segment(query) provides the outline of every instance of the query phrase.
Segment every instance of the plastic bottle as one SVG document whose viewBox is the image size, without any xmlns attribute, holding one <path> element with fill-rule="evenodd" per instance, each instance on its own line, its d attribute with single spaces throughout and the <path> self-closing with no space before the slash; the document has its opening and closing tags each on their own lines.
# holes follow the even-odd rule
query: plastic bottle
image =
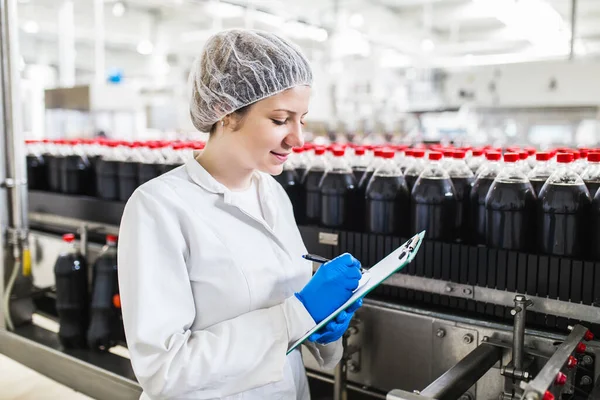
<svg viewBox="0 0 600 400">
<path fill-rule="evenodd" d="M 559 166 L 548 179 L 541 191 L 539 196 L 538 231 L 538 250 L 545 254 L 573 257 L 582 257 L 588 248 L 588 221 L 592 199 L 583 180 L 572 168 L 573 153 L 558 153 L 557 158 Z"/>
<path fill-rule="evenodd" d="M 93 266 L 92 296 L 91 305 L 91 320 L 87 335 L 88 346 L 94 350 L 104 351 L 115 345 L 117 340 L 122 336 L 122 322 L 118 282 L 117 267 L 117 237 L 112 235 L 106 235 L 106 243 Z"/>
<path fill-rule="evenodd" d="M 68 251 L 61 253 L 57 259 L 54 268 L 56 287 L 56 309 L 58 314 L 60 327 L 58 335 L 61 343 L 65 348 L 85 348 L 87 330 L 89 322 L 89 303 L 87 261 L 76 248 L 73 234 L 64 234 L 63 241 L 68 245 Z"/>
<path fill-rule="evenodd" d="M 591 209 L 590 228 L 591 230 L 590 235 L 591 239 L 590 250 L 590 255 L 593 260 L 600 261 L 600 190 L 597 190 L 593 198 Z"/>
<path fill-rule="evenodd" d="M 60 167 L 61 175 L 61 192 L 65 194 L 86 194 L 88 191 L 88 186 L 92 180 L 90 175 L 91 167 L 89 161 L 83 152 L 77 140 L 65 141 L 63 156 Z"/>
<path fill-rule="evenodd" d="M 426 229 L 428 239 L 451 241 L 455 239 L 455 230 L 456 196 L 452 182 L 448 174 L 441 166 L 442 152 L 429 152 L 430 161 L 417 180 L 411 192 L 411 233 L 416 233 Z"/>
<path fill-rule="evenodd" d="M 528 152 L 529 158 L 528 157 L 528 162 L 530 169 L 533 169 L 535 167 L 536 163 L 536 159 L 535 154 L 536 156 L 537 150 L 533 147 L 527 147 L 523 149 Z"/>
<path fill-rule="evenodd" d="M 47 190 L 48 174 L 47 166 L 45 160 L 38 142 L 31 140 L 25 140 L 26 148 L 27 181 L 28 190 Z"/>
<path fill-rule="evenodd" d="M 552 173 L 554 168 L 550 161 L 551 157 L 551 154 L 547 152 L 540 152 L 536 154 L 536 163 L 534 167 L 527 175 L 528 178 L 534 189 L 537 197 L 538 196 L 543 186 L 548 178 Z"/>
<path fill-rule="evenodd" d="M 360 182 L 367 171 L 369 167 L 370 162 L 365 153 L 366 151 L 364 147 L 359 146 L 354 149 L 354 156 L 351 163 L 351 167 L 355 176 L 356 182 Z"/>
<path fill-rule="evenodd" d="M 164 170 L 165 161 L 161 151 L 161 146 L 156 143 L 146 143 L 139 147 L 142 160 L 138 164 L 138 183 L 141 185 L 161 175 Z"/>
<path fill-rule="evenodd" d="M 328 165 L 325 159 L 325 147 L 317 147 L 314 151 L 314 157 L 312 163 L 304 177 L 305 207 L 305 220 L 307 224 L 318 224 L 321 219 L 321 195 L 320 184 L 323 177 L 328 169 Z"/>
<path fill-rule="evenodd" d="M 441 165 L 444 170 L 448 171 L 453 163 L 454 159 L 454 149 L 447 148 L 442 151 L 443 155 L 443 158 L 441 162 Z"/>
<path fill-rule="evenodd" d="M 321 200 L 321 224 L 326 227 L 344 229 L 353 229 L 355 225 L 354 220 L 356 216 L 352 215 L 354 202 L 356 197 L 357 184 L 352 170 L 344 158 L 345 150 L 342 148 L 334 148 L 333 153 L 334 157 L 332 161 L 331 167 L 324 175 L 320 184 Z"/>
<path fill-rule="evenodd" d="M 44 155 L 48 170 L 48 186 L 50 191 L 58 193 L 61 192 L 61 167 L 64 157 L 63 152 L 64 140 L 55 140 L 48 143 L 47 148 L 47 154 Z"/>
<path fill-rule="evenodd" d="M 522 172 L 526 175 L 531 171 L 528 160 L 529 156 L 529 155 L 527 151 L 522 150 L 518 152 L 519 156 L 519 160 L 517 163 L 518 167 L 521 168 Z"/>
<path fill-rule="evenodd" d="M 486 161 L 485 166 L 476 177 L 471 188 L 469 205 L 470 209 L 470 223 L 472 235 L 470 243 L 483 245 L 486 244 L 486 217 L 485 200 L 490 187 L 502 168 L 500 161 L 502 156 L 499 152 L 491 151 L 486 153 Z"/>
<path fill-rule="evenodd" d="M 426 164 L 424 159 L 425 155 L 425 150 L 413 150 L 412 153 L 413 159 L 412 163 L 406 170 L 404 174 L 409 190 L 413 191 L 412 190 L 416 181 L 424 170 Z"/>
<path fill-rule="evenodd" d="M 467 160 L 467 164 L 473 173 L 474 174 L 484 162 L 485 161 L 484 152 L 482 149 L 472 149 L 471 154 L 471 155 Z"/>
<path fill-rule="evenodd" d="M 505 165 L 490 187 L 485 203 L 486 209 L 486 237 L 488 246 L 496 248 L 524 251 L 532 250 L 535 246 L 535 221 L 536 197 L 535 192 L 527 177 L 517 163 L 520 155 L 516 153 L 506 153 L 504 157 Z"/>
<path fill-rule="evenodd" d="M 119 191 L 119 201 L 126 202 L 139 185 L 138 178 L 138 163 L 134 157 L 135 149 L 137 149 L 138 145 L 133 143 L 121 142 L 119 147 L 117 147 L 119 156 L 118 169 Z"/>
<path fill-rule="evenodd" d="M 115 152 L 119 144 L 115 142 L 110 142 L 105 145 L 106 149 L 100 159 L 96 161 L 96 193 L 99 198 L 107 200 L 118 200 L 119 196 L 118 162 Z"/>
<path fill-rule="evenodd" d="M 600 152 L 590 152 L 588 155 L 588 164 L 581 176 L 585 183 L 591 195 L 593 198 L 600 187 Z"/>
<path fill-rule="evenodd" d="M 571 167 L 574 172 L 581 176 L 586 168 L 588 164 L 588 156 L 589 152 L 588 151 L 584 149 L 584 150 L 575 151 L 573 152 L 574 158 L 575 161 L 573 162 Z"/>
<path fill-rule="evenodd" d="M 366 189 L 366 225 L 368 233 L 385 234 L 397 234 L 407 238 L 410 233 L 410 221 L 409 214 L 410 194 L 403 175 L 394 158 L 394 153 L 391 151 L 384 151 L 383 154 L 384 161 L 374 174 Z"/>
<path fill-rule="evenodd" d="M 407 149 L 403 152 L 405 153 L 404 157 L 402 161 L 399 165 L 401 172 L 405 175 L 406 171 L 411 167 L 414 161 L 413 153 L 413 149 Z"/>
<path fill-rule="evenodd" d="M 292 149 L 294 157 L 294 162 L 293 162 L 296 172 L 297 178 L 302 185 L 306 172 L 310 166 L 309 161 L 307 156 L 305 148 L 300 147 L 298 148 L 294 148 Z"/>
<path fill-rule="evenodd" d="M 450 166 L 448 173 L 452 181 L 455 191 L 457 206 L 455 216 L 455 227 L 456 229 L 455 236 L 457 240 L 465 242 L 469 241 L 470 236 L 469 211 L 470 191 L 475 178 L 473 173 L 466 163 L 465 160 L 466 155 L 465 151 L 454 151 L 454 161 Z"/>
<path fill-rule="evenodd" d="M 292 204 L 296 221 L 298 223 L 298 221 L 302 221 L 302 217 L 300 214 L 301 211 L 299 201 L 299 191 L 300 183 L 298 178 L 293 164 L 287 160 L 283 165 L 283 169 L 281 174 L 274 176 L 275 180 L 281 184 L 288 196 Z"/>
</svg>

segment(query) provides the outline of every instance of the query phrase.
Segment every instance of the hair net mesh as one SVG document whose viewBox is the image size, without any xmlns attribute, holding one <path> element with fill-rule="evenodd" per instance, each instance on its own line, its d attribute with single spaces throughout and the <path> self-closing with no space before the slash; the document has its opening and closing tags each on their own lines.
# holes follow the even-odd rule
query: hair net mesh
<svg viewBox="0 0 600 400">
<path fill-rule="evenodd" d="M 294 44 L 275 34 L 257 30 L 233 29 L 220 32 L 209 38 L 200 56 L 194 63 L 190 75 L 191 96 L 190 103 L 190 113 L 192 122 L 197 129 L 203 132 L 209 132 L 213 124 L 224 116 L 250 104 L 298 85 L 312 85 L 312 73 L 308 60 Z"/>
</svg>

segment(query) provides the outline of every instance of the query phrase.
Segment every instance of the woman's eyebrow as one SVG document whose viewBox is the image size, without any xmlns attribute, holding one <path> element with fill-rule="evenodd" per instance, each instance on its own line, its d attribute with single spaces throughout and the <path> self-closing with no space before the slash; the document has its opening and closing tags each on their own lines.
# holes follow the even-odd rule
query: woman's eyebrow
<svg viewBox="0 0 600 400">
<path fill-rule="evenodd" d="M 295 112 L 290 110 L 284 109 L 277 109 L 273 111 L 283 111 L 288 113 L 294 115 L 297 113 Z M 307 114 L 309 112 L 307 111 L 303 114 L 302 114 L 303 116 Z"/>
</svg>

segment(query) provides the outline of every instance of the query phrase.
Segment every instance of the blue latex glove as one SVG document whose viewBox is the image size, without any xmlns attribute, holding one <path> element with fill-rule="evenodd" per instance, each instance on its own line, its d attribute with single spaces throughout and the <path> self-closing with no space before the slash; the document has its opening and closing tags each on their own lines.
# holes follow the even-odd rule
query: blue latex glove
<svg viewBox="0 0 600 400">
<path fill-rule="evenodd" d="M 348 328 L 355 311 L 362 306 L 362 299 L 360 299 L 336 316 L 336 318 L 330 321 L 323 327 L 316 332 L 309 336 L 308 341 L 312 342 L 316 342 L 319 344 L 327 344 L 336 341 L 341 338 Z"/>
<path fill-rule="evenodd" d="M 305 307 L 316 323 L 319 323 L 342 305 L 351 297 L 353 292 L 357 287 L 362 275 L 360 271 L 360 262 L 348 253 L 345 253 L 325 263 L 320 267 L 312 278 L 300 292 L 295 294 Z"/>
</svg>

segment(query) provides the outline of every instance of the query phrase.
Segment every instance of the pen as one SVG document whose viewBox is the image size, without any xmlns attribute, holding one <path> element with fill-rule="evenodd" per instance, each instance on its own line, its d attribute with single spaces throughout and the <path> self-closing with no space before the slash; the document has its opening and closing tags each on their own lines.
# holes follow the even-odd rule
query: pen
<svg viewBox="0 0 600 400">
<path fill-rule="evenodd" d="M 304 259 L 322 264 L 327 262 L 331 260 L 328 259 L 317 255 L 311 254 L 310 253 L 302 256 Z M 361 267 L 360 269 L 361 273 L 362 274 L 363 274 L 368 271 L 367 270 Z"/>
</svg>

